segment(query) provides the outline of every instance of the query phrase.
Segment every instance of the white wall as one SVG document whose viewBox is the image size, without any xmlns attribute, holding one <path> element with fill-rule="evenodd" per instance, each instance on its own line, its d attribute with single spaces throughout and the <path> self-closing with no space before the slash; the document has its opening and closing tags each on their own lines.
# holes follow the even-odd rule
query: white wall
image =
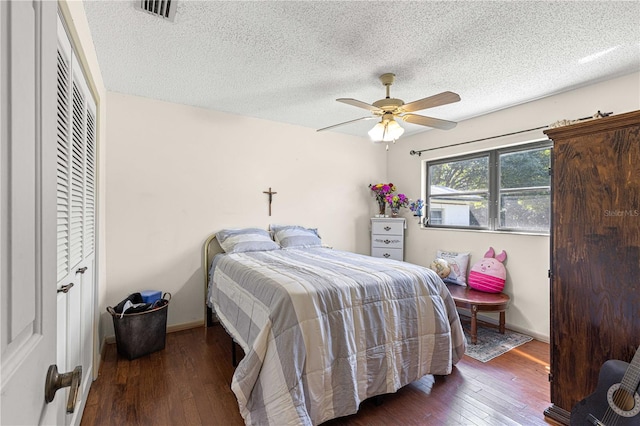
<svg viewBox="0 0 640 426">
<path fill-rule="evenodd" d="M 168 322 L 169 326 L 191 324 L 204 319 L 204 295 L 201 264 L 201 245 L 208 235 L 223 228 L 254 226 L 267 229 L 270 223 L 317 227 L 324 242 L 335 248 L 369 254 L 369 220 L 376 206 L 367 184 L 386 180 L 386 152 L 384 146 L 370 144 L 366 139 L 333 132 L 317 132 L 311 129 L 109 92 L 108 132 L 109 148 L 106 159 L 107 197 L 107 287 L 106 303 L 113 305 L 134 291 L 157 289 L 172 294 Z M 267 196 L 262 193 L 270 187 L 278 193 L 273 196 L 272 217 L 268 216 Z M 112 322 L 105 312 L 102 320 L 106 335 L 112 335 Z"/>
<path fill-rule="evenodd" d="M 474 152 L 507 145 L 546 138 L 542 130 L 470 144 L 424 152 L 421 157 L 408 155 L 411 150 L 428 149 L 547 125 L 562 119 L 575 119 L 592 115 L 598 110 L 618 114 L 640 109 L 640 74 L 634 73 L 626 76 L 524 104 L 494 113 L 460 122 L 456 128 L 449 131 L 432 130 L 401 139 L 389 149 L 388 178 L 403 192 L 416 198 L 424 188 L 422 173 L 425 162 L 432 159 Z M 490 245 L 498 251 L 506 250 L 508 257 L 506 264 L 508 276 L 505 291 L 513 298 L 506 317 L 508 327 L 528 333 L 538 338 L 548 341 L 550 324 L 549 309 L 549 284 L 548 273 L 550 256 L 548 236 L 488 232 L 421 229 L 407 210 L 403 214 L 409 219 L 406 241 L 406 261 L 427 266 L 435 257 L 437 249 L 465 251 L 471 252 L 471 266 L 482 257 Z M 438 117 L 437 109 L 424 113 Z M 495 316 L 488 315 L 489 319 L 495 320 Z M 463 92 L 460 101 L 465 102 Z"/>
</svg>

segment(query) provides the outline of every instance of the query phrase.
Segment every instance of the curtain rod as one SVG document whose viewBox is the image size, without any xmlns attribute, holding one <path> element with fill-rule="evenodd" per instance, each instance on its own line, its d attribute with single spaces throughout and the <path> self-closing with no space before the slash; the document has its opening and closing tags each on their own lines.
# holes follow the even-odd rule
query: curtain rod
<svg viewBox="0 0 640 426">
<path fill-rule="evenodd" d="M 421 153 L 424 152 L 446 148 L 478 142 L 512 135 L 548 128 L 553 127 L 559 127 L 563 125 L 573 124 L 573 123 L 590 119 L 597 118 L 606 117 L 612 114 L 612 112 L 604 113 L 599 111 L 592 116 L 585 117 L 574 120 L 561 120 L 552 124 L 509 133 L 483 138 L 453 144 L 439 147 L 435 147 L 416 151 L 412 149 L 409 154 L 421 156 Z"/>
</svg>

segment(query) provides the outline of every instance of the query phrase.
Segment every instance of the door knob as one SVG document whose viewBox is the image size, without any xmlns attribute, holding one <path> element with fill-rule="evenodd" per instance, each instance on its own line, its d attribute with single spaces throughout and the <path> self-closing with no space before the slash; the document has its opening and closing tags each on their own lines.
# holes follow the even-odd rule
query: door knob
<svg viewBox="0 0 640 426">
<path fill-rule="evenodd" d="M 68 293 L 69 291 L 74 285 L 73 283 L 69 283 L 69 284 L 61 286 L 61 288 L 59 289 L 57 289 L 57 293 L 63 292 L 64 293 Z"/>
<path fill-rule="evenodd" d="M 75 410 L 78 392 L 81 383 L 82 375 L 82 366 L 80 365 L 75 367 L 75 369 L 71 372 L 60 374 L 58 372 L 57 365 L 54 364 L 49 366 L 45 383 L 45 399 L 47 403 L 52 402 L 58 389 L 70 387 L 69 397 L 67 403 L 67 413 L 73 413 Z"/>
</svg>

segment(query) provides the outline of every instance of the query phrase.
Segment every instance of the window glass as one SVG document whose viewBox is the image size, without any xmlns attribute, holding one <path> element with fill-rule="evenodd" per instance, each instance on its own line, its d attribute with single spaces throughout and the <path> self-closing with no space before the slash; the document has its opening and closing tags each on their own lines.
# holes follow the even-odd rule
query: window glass
<svg viewBox="0 0 640 426">
<path fill-rule="evenodd" d="M 509 149 L 494 150 L 468 156 L 449 158 L 427 163 L 427 201 L 428 217 L 427 226 L 548 233 L 550 216 L 550 179 L 549 172 L 551 153 L 551 145 L 549 140 Z"/>
<path fill-rule="evenodd" d="M 433 206 L 431 210 L 430 221 L 431 224 L 435 225 L 439 225 L 443 224 L 443 210 L 434 206 Z"/>
<path fill-rule="evenodd" d="M 519 230 L 539 232 L 548 232 L 550 225 L 550 177 L 549 172 L 551 152 L 551 148 L 547 146 L 535 149 L 528 149 L 515 152 L 500 152 L 499 157 L 499 172 L 500 176 L 499 199 L 499 227 L 505 229 Z"/>
<path fill-rule="evenodd" d="M 515 152 L 504 152 L 500 154 L 500 188 L 517 188 L 541 186 L 549 187 L 550 183 L 550 177 L 549 173 L 551 150 L 550 146 L 545 148 L 533 149 Z"/>
<path fill-rule="evenodd" d="M 507 228 L 513 230 L 518 230 L 540 232 L 548 232 L 550 225 L 550 193 L 547 189 L 546 191 L 533 191 L 506 193 L 500 195 L 500 228 Z"/>
<path fill-rule="evenodd" d="M 487 193 L 480 195 L 463 195 L 440 197 L 434 196 L 430 197 L 430 218 L 429 223 L 432 225 L 441 225 L 453 227 L 487 227 L 489 217 Z M 436 221 L 432 220 L 435 212 Z"/>
<path fill-rule="evenodd" d="M 429 168 L 429 209 L 430 215 L 429 224 L 435 226 L 487 228 L 489 218 L 489 155 L 483 155 L 433 163 Z M 432 220 L 432 212 L 440 212 L 436 216 L 436 220 Z"/>
<path fill-rule="evenodd" d="M 443 191 L 455 192 L 488 191 L 489 187 L 489 155 L 476 158 L 472 158 L 433 164 L 429 169 L 431 186 L 439 187 Z"/>
</svg>

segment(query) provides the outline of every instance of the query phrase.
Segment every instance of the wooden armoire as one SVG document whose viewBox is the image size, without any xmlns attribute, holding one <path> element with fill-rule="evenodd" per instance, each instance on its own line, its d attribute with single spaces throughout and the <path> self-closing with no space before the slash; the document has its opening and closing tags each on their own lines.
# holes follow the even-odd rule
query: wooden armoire
<svg viewBox="0 0 640 426">
<path fill-rule="evenodd" d="M 630 362 L 640 343 L 640 111 L 586 121 L 545 131 L 553 143 L 552 165 L 551 280 L 550 375 L 552 405 L 545 411 L 545 415 L 558 422 L 568 425 L 572 406 L 595 391 L 601 366 L 607 359 L 618 359 Z"/>
</svg>

